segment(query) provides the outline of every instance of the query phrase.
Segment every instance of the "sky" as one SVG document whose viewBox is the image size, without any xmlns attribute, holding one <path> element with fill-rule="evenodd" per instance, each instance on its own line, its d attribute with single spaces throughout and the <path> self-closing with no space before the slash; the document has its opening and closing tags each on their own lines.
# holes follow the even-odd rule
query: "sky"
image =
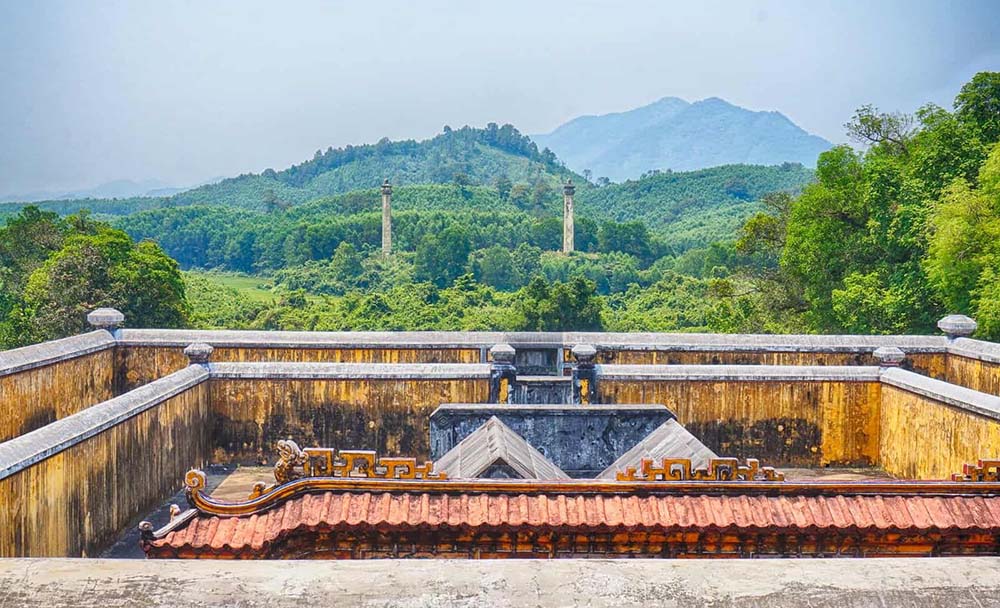
<svg viewBox="0 0 1000 608">
<path fill-rule="evenodd" d="M 957 90 L 979 70 L 1000 70 L 1000 1 L 732 1 L 486 1 L 352 2 L 176 1 L 0 0 L 0 197 L 39 191 L 62 192 L 120 179 L 154 179 L 180 187 L 217 177 L 282 168 L 310 158 L 317 149 L 374 142 L 383 137 L 424 139 L 449 126 L 512 123 L 525 134 L 547 132 L 576 116 L 628 110 L 670 95 L 692 100 L 716 96 L 753 110 L 779 110 L 808 131 L 838 143 L 845 141 L 843 125 L 859 105 L 872 103 L 886 110 L 911 111 L 929 101 L 949 108 Z"/>
</svg>

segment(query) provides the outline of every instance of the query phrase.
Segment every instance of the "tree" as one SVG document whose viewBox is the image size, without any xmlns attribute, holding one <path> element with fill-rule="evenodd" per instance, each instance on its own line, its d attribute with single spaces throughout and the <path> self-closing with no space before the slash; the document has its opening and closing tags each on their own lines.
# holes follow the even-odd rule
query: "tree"
<svg viewBox="0 0 1000 608">
<path fill-rule="evenodd" d="M 470 259 L 470 267 L 476 280 L 501 290 L 509 290 L 516 289 L 520 283 L 520 278 L 511 253 L 507 248 L 497 245 L 475 252 Z"/>
<path fill-rule="evenodd" d="M 553 198 L 554 194 L 553 190 L 548 183 L 543 180 L 539 179 L 535 183 L 532 189 L 531 196 L 531 202 L 532 210 L 536 215 L 542 213 Z"/>
<path fill-rule="evenodd" d="M 530 192 L 527 186 L 519 183 L 512 186 L 509 195 L 509 199 L 518 209 L 525 210 L 529 208 L 530 200 Z"/>
<path fill-rule="evenodd" d="M 182 327 L 186 324 L 188 308 L 185 298 L 184 285 L 177 264 L 151 242 L 135 244 L 124 232 L 101 226 L 94 235 L 74 235 L 67 239 L 63 247 L 30 275 L 24 293 L 24 300 L 30 315 L 34 341 L 58 338 L 86 330 L 85 315 L 93 309 L 104 306 L 117 308 L 125 314 L 127 324 L 134 327 Z"/>
<path fill-rule="evenodd" d="M 347 285 L 351 285 L 355 284 L 364 272 L 361 256 L 353 245 L 346 241 L 342 241 L 337 247 L 331 260 L 331 270 L 337 280 Z"/>
<path fill-rule="evenodd" d="M 913 132 L 913 116 L 901 113 L 881 113 L 874 105 L 865 105 L 858 109 L 850 121 L 844 125 L 850 138 L 860 143 L 868 145 L 886 145 L 899 152 L 903 153 L 907 152 L 909 140 Z"/>
<path fill-rule="evenodd" d="M 925 266 L 929 280 L 949 311 L 975 315 L 972 302 L 975 289 L 985 268 L 1000 260 L 989 255 L 998 248 L 995 244 L 1000 236 L 1000 218 L 997 214 L 997 210 L 985 196 L 969 187 L 966 182 L 959 180 L 947 188 L 941 200 L 936 206 L 928 223 L 930 237 Z"/>
<path fill-rule="evenodd" d="M 499 199 L 504 202 L 506 202 L 510 195 L 513 185 L 509 178 L 505 175 L 501 175 L 496 178 L 494 184 L 498 193 Z"/>
<path fill-rule="evenodd" d="M 600 226 L 597 237 L 597 247 L 599 251 L 604 252 L 620 251 L 632 255 L 645 262 L 651 261 L 652 252 L 651 237 L 645 223 L 638 221 L 622 223 L 606 222 Z"/>
<path fill-rule="evenodd" d="M 984 143 L 992 143 L 1000 141 L 1000 72 L 980 72 L 974 76 L 972 80 L 963 86 L 954 103 L 955 113 L 959 120 L 974 126 Z"/>
<path fill-rule="evenodd" d="M 429 233 L 424 235 L 417 247 L 414 258 L 414 275 L 417 280 L 429 281 L 438 287 L 444 287 L 465 272 L 466 266 L 471 249 L 471 245 L 468 233 L 462 227 L 453 224 L 444 229 L 439 235 Z"/>
<path fill-rule="evenodd" d="M 520 295 L 519 310 L 524 319 L 524 325 L 521 329 L 527 331 L 599 331 L 602 327 L 601 313 L 603 307 L 594 283 L 582 278 L 577 278 L 568 283 L 556 282 L 550 286 L 543 277 L 535 277 L 522 291 Z"/>
<path fill-rule="evenodd" d="M 21 291 L 30 273 L 61 247 L 70 229 L 70 224 L 55 213 L 42 211 L 34 206 L 26 206 L 19 214 L 8 219 L 5 226 L 0 231 L 0 284 L 6 292 L 15 294 Z"/>
</svg>

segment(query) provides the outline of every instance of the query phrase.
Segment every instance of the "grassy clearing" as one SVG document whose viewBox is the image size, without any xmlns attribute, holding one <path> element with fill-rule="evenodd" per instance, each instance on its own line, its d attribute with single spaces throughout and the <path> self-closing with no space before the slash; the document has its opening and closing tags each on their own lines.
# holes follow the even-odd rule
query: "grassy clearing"
<svg viewBox="0 0 1000 608">
<path fill-rule="evenodd" d="M 255 302 L 264 302 L 269 303 L 277 300 L 277 294 L 272 291 L 273 283 L 269 278 L 265 277 L 225 272 L 192 270 L 184 271 L 186 275 L 198 276 L 215 284 L 237 290 L 248 299 Z"/>
</svg>

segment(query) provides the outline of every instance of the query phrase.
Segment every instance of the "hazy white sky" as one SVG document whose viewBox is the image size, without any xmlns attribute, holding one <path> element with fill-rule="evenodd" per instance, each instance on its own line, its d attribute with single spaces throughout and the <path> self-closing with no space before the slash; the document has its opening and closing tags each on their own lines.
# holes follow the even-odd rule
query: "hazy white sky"
<svg viewBox="0 0 1000 608">
<path fill-rule="evenodd" d="M 960 85 L 981 69 L 1000 70 L 1000 1 L 791 1 L 687 2 L 491 1 L 221 2 L 0 0 L 0 194 L 81 188 L 116 179 L 158 178 L 175 185 L 188 185 L 211 177 L 281 167 L 309 158 L 316 149 L 390 138 L 425 138 L 449 126 L 511 122 L 525 133 L 546 132 L 574 116 L 624 110 L 670 95 L 693 100 L 715 95 L 751 109 L 778 109 L 807 130 L 837 142 L 844 140 L 842 126 L 857 106 L 868 103 L 909 112 L 929 100 L 949 107 Z"/>
</svg>

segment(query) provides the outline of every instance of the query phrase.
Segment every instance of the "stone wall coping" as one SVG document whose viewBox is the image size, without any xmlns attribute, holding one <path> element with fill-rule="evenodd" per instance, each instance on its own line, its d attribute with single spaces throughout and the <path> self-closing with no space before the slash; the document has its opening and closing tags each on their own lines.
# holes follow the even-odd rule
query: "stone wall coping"
<svg viewBox="0 0 1000 608">
<path fill-rule="evenodd" d="M 645 415 L 652 411 L 665 413 L 671 417 L 675 417 L 673 413 L 661 404 L 581 404 L 577 405 L 555 404 L 485 404 L 447 403 L 439 405 L 431 414 L 430 419 L 439 418 L 457 414 L 472 413 L 480 413 L 488 415 L 494 412 L 501 414 L 534 413 L 542 412 L 548 415 L 557 416 L 577 416 L 583 413 L 593 416 L 628 415 Z"/>
<path fill-rule="evenodd" d="M 94 353 L 114 347 L 116 343 L 115 336 L 103 329 L 61 339 L 49 341 L 5 351 L 0 351 L 0 376 L 17 373 Z"/>
<path fill-rule="evenodd" d="M 599 350 L 641 350 L 775 352 L 871 352 L 882 346 L 896 346 L 909 353 L 946 352 L 950 341 L 944 336 L 777 335 L 761 334 L 602 333 L 572 332 L 338 332 L 216 330 L 124 329 L 118 331 L 119 343 L 130 346 L 166 346 L 183 347 L 199 341 L 217 347 L 298 348 L 333 348 L 356 347 L 389 348 L 488 348 L 505 342 L 519 349 L 536 348 L 571 348 L 579 344 L 593 345 Z"/>
<path fill-rule="evenodd" d="M 829 381 L 878 382 L 880 378 L 879 368 L 875 366 L 795 366 L 761 365 L 617 365 L 597 365 L 598 381 L 616 380 L 633 381 L 712 381 L 716 382 L 729 381 Z"/>
<path fill-rule="evenodd" d="M 898 368 L 887 368 L 882 370 L 882 382 L 889 385 L 947 404 L 954 407 L 987 417 L 1000 420 L 1000 397 L 950 383 Z"/>
<path fill-rule="evenodd" d="M 190 366 L 112 399 L 94 405 L 77 413 L 55 421 L 45 426 L 0 444 L 0 479 L 8 477 L 42 460 L 80 443 L 197 385 L 209 378 L 209 372 L 201 366 Z"/>
<path fill-rule="evenodd" d="M 419 363 L 387 364 L 383 363 L 261 362 L 221 362 L 208 364 L 212 378 L 237 379 L 276 379 L 299 380 L 346 379 L 404 379 L 423 380 L 446 379 L 490 379 L 490 369 L 489 364 Z"/>
<path fill-rule="evenodd" d="M 550 608 L 581 605 L 597 608 L 649 606 L 788 608 L 810 606 L 906 606 L 910 608 L 988 606 L 1000 603 L 1000 557 L 975 556 L 967 557 L 914 557 L 866 559 L 825 558 L 787 559 L 656 559 L 452 560 L 418 559 L 284 561 L 280 560 L 169 560 L 68 558 L 8 558 L 0 561 L 0 585 L 14 607 L 22 597 L 37 606 L 68 606 L 94 608 L 129 605 L 151 608 L 236 605 L 246 608 L 337 605 L 342 608 L 366 606 L 517 606 L 530 596 L 533 607 Z"/>
<path fill-rule="evenodd" d="M 970 358 L 992 363 L 1000 363 L 1000 344 L 969 338 L 956 338 L 949 343 L 948 348 L 948 354 L 953 355 Z"/>
</svg>

